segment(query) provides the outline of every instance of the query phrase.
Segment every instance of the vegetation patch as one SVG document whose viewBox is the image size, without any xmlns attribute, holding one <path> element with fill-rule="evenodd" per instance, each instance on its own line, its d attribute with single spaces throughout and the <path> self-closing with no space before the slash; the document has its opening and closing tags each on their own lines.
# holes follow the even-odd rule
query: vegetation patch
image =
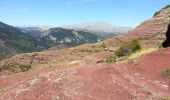
<svg viewBox="0 0 170 100">
<path fill-rule="evenodd" d="M 129 60 L 133 60 L 139 58 L 141 55 L 153 52 L 158 50 L 158 48 L 143 48 L 141 49 L 136 52 L 132 54 L 128 57 Z"/>
<path fill-rule="evenodd" d="M 106 44 L 104 42 L 99 46 L 104 49 L 105 48 L 107 48 Z"/>
<path fill-rule="evenodd" d="M 161 42 L 157 44 L 156 47 L 157 48 L 161 49 L 162 47 L 163 49 L 162 42 Z"/>
<path fill-rule="evenodd" d="M 110 55 L 106 58 L 106 62 L 111 63 L 115 63 L 116 62 L 116 58 L 118 58 L 113 54 L 111 55 Z"/>
<path fill-rule="evenodd" d="M 131 55 L 131 54 L 136 52 L 141 49 L 141 47 L 139 42 L 140 41 L 136 39 L 134 40 L 133 40 L 129 42 L 125 43 L 117 50 L 116 49 L 115 55 L 118 57 L 128 56 Z"/>
<path fill-rule="evenodd" d="M 92 50 L 85 49 L 81 49 L 83 50 L 80 50 L 80 52 L 88 52 L 92 53 Z"/>
<path fill-rule="evenodd" d="M 160 97 L 160 99 L 158 100 L 170 100 L 170 96 L 164 96 Z"/>
<path fill-rule="evenodd" d="M 138 40 L 134 39 L 136 40 L 133 40 L 129 42 L 124 43 L 118 50 L 117 49 L 115 53 L 111 55 L 106 58 L 106 62 L 113 62 L 111 63 L 118 61 L 122 61 L 120 62 L 124 61 L 128 61 L 127 60 L 132 63 L 132 64 L 137 65 L 137 59 L 144 54 L 150 53 L 158 50 L 159 49 L 158 47 L 152 48 L 141 48 L 141 47 Z"/>
<path fill-rule="evenodd" d="M 0 87 L 0 93 L 6 92 L 7 89 L 3 87 Z"/>
<path fill-rule="evenodd" d="M 31 65 L 20 65 L 20 68 L 22 72 L 23 72 L 27 71 L 31 69 Z"/>
<path fill-rule="evenodd" d="M 169 78 L 170 80 L 170 68 L 168 68 L 168 69 L 162 72 L 161 75 L 162 76 L 166 78 Z"/>
</svg>

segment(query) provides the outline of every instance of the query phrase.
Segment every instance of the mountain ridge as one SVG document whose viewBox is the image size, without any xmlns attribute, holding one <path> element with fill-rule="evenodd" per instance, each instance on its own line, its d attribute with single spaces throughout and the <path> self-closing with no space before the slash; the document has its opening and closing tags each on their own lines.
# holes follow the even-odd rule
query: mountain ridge
<svg viewBox="0 0 170 100">
<path fill-rule="evenodd" d="M 66 25 L 60 26 L 60 27 L 68 29 L 84 29 L 90 32 L 94 32 L 93 33 L 98 35 L 102 37 L 105 35 L 108 35 L 107 38 L 114 35 L 122 34 L 129 31 L 133 29 L 134 28 L 129 27 L 117 26 L 112 25 L 112 24 L 101 22 L 87 22 L 89 23 L 76 24 L 70 25 Z"/>
<path fill-rule="evenodd" d="M 38 27 L 16 27 L 8 25 L 4 23 L 0 22 L 0 47 L 1 45 L 0 54 L 0 59 L 6 58 L 16 54 L 19 53 L 33 52 L 46 50 L 51 48 L 60 49 L 71 47 L 79 45 L 86 43 L 94 43 L 98 41 L 103 40 L 104 38 L 94 34 L 91 32 L 84 30 L 80 29 L 82 30 L 67 29 L 61 28 L 55 27 L 57 28 L 51 28 L 47 30 L 42 29 Z"/>
</svg>

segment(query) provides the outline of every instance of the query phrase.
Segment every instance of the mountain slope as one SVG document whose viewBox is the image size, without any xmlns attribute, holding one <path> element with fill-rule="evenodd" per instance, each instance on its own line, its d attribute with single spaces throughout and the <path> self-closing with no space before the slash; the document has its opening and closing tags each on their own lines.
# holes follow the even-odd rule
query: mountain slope
<svg viewBox="0 0 170 100">
<path fill-rule="evenodd" d="M 95 35 L 90 32 L 83 30 L 76 30 L 70 29 L 56 28 L 53 28 L 49 29 L 47 32 L 46 30 L 46 35 L 40 38 L 40 39 L 43 43 L 44 40 L 44 45 L 49 48 L 50 47 L 56 46 L 61 44 L 63 45 L 67 45 L 69 47 L 75 46 L 86 43 L 94 43 L 101 40 L 103 38 L 98 37 L 100 36 Z"/>
<path fill-rule="evenodd" d="M 127 33 L 121 36 L 115 37 L 114 37 L 108 41 L 109 43 L 110 44 L 115 46 L 119 46 L 120 45 L 120 41 L 126 41 L 131 40 L 136 38 L 140 39 L 143 46 L 150 47 L 154 46 L 161 43 L 165 38 L 165 32 L 167 31 L 167 27 L 170 22 L 170 7 L 167 6 L 166 9 L 164 8 L 159 11 L 162 12 L 157 14 L 150 19 L 142 23 L 137 27 L 134 30 L 130 31 Z"/>
<path fill-rule="evenodd" d="M 0 54 L 0 59 L 4 57 L 12 55 L 16 53 L 26 52 L 37 51 L 42 50 L 43 48 L 43 46 L 34 38 L 26 34 L 25 34 L 18 29 L 18 28 L 5 24 L 1 22 L 0 23 L 0 39 L 1 43 L 0 48 L 1 53 Z"/>
<path fill-rule="evenodd" d="M 61 49 L 75 46 L 87 43 L 94 43 L 99 41 L 103 39 L 103 38 L 88 31 L 84 30 L 62 29 L 64 28 L 53 28 L 46 30 L 46 31 L 40 28 L 36 27 L 19 28 L 8 25 L 1 22 L 0 23 L 0 48 L 1 46 L 0 53 L 0 59 L 2 59 L 18 53 L 29 52 L 41 51 L 47 49 L 51 48 L 54 49 Z"/>
<path fill-rule="evenodd" d="M 18 27 L 23 33 L 27 34 L 36 38 L 40 38 L 41 36 L 45 35 L 45 31 L 49 30 L 52 26 L 42 25 L 43 26 L 39 25 L 41 26 L 34 26 L 30 27 L 32 26 L 26 27 Z"/>
<path fill-rule="evenodd" d="M 44 31 L 45 30 L 40 29 L 42 28 L 36 27 L 19 27 L 19 30 L 20 28 L 22 32 L 31 36 L 35 37 L 36 38 L 40 38 L 42 35 Z"/>
<path fill-rule="evenodd" d="M 68 25 L 60 26 L 67 29 L 84 29 L 90 32 L 94 33 L 94 34 L 104 38 L 108 38 L 112 36 L 117 35 L 128 32 L 129 31 L 133 29 L 130 27 L 114 26 L 111 24 L 106 23 L 102 22 L 93 22 L 89 23 L 79 24 L 72 25 Z"/>
<path fill-rule="evenodd" d="M 163 98 L 170 98 L 170 88 L 169 79 L 161 76 L 161 73 L 169 68 L 170 62 L 170 48 L 163 49 L 142 55 L 142 56 L 133 60 L 128 60 L 124 62 L 120 62 L 118 61 L 114 64 L 110 63 L 102 62 L 102 60 L 109 56 L 113 54 L 113 52 L 105 51 L 105 46 L 110 47 L 120 47 L 121 44 L 132 39 L 139 39 L 141 43 L 142 47 L 154 47 L 158 43 L 164 39 L 164 33 L 167 29 L 169 22 L 169 18 L 170 14 L 168 9 L 165 9 L 162 13 L 157 15 L 151 19 L 143 23 L 135 29 L 128 33 L 124 35 L 115 37 L 103 42 L 105 43 L 89 44 L 83 45 L 76 47 L 62 50 L 58 50 L 27 54 L 22 54 L 14 56 L 12 58 L 4 60 L 0 62 L 1 74 L 4 76 L 0 76 L 0 84 L 1 90 L 0 95 L 0 99 L 4 100 L 9 99 L 25 99 L 38 100 L 47 99 L 76 100 L 103 100 L 107 99 L 126 100 L 159 100 Z M 27 71 L 21 72 L 22 67 L 28 66 L 32 66 Z M 3 73 L 10 71 L 14 74 L 10 75 L 6 75 Z"/>
<path fill-rule="evenodd" d="M 139 39 L 143 48 L 148 47 L 154 47 L 161 43 L 165 38 L 165 34 L 164 34 L 167 29 L 167 27 L 170 22 L 170 10 L 168 9 L 164 9 L 161 13 L 146 21 L 139 25 L 138 27 L 131 31 L 121 36 L 116 36 L 110 39 L 106 40 L 101 43 L 93 44 L 87 44 L 72 48 L 68 49 L 61 50 L 57 51 L 56 50 L 52 51 L 48 51 L 44 52 L 36 53 L 35 62 L 33 63 L 33 67 L 42 66 L 46 65 L 46 63 L 49 64 L 55 65 L 59 64 L 63 65 L 63 60 L 67 62 L 69 62 L 73 60 L 81 60 L 82 56 L 84 57 L 91 54 L 100 52 L 104 51 L 104 47 L 116 49 L 120 47 L 121 44 L 130 40 L 135 39 Z M 33 60 L 32 59 L 32 55 L 33 57 L 35 53 L 30 53 L 32 54 L 26 54 L 17 55 L 9 59 L 2 61 L 0 65 L 0 68 L 2 68 L 8 64 L 4 64 L 9 61 L 9 66 L 12 63 L 16 63 L 17 67 L 21 65 L 24 65 L 25 62 Z M 53 28 L 55 29 L 51 29 L 52 31 L 52 35 L 54 31 L 54 37 L 55 35 L 58 36 L 58 35 L 63 37 L 61 38 L 64 39 L 65 37 L 65 35 L 62 36 L 62 35 L 58 34 L 58 30 L 63 31 L 63 29 Z M 56 39 L 57 38 L 51 37 L 51 35 L 48 35 L 46 36 L 48 37 L 43 39 L 48 40 L 53 46 L 53 42 L 54 44 Z M 71 36 L 75 35 L 73 31 L 74 30 L 66 30 L 70 32 L 72 32 Z M 69 38 L 68 41 L 66 37 L 66 44 L 71 40 Z M 16 61 L 19 59 L 21 62 Z M 63 40 L 59 41 L 59 42 L 63 41 L 64 42 Z M 63 33 L 66 34 L 68 33 Z"/>
</svg>

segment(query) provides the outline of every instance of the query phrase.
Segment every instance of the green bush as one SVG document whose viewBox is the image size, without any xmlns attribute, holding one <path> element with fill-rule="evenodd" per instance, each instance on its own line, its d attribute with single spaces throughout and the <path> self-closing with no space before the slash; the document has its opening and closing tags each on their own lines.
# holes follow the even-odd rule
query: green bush
<svg viewBox="0 0 170 100">
<path fill-rule="evenodd" d="M 163 43 L 159 43 L 156 45 L 156 49 L 157 48 L 161 49 L 163 47 L 162 44 Z"/>
<path fill-rule="evenodd" d="M 129 42 L 125 43 L 117 50 L 116 51 L 115 53 L 117 57 L 120 57 L 127 56 L 141 49 L 141 47 L 139 42 L 140 41 L 136 39 L 134 40 L 133 40 Z"/>
<path fill-rule="evenodd" d="M 22 72 L 23 72 L 27 71 L 31 69 L 31 66 L 29 65 L 21 65 L 20 68 Z"/>
<path fill-rule="evenodd" d="M 117 62 L 116 61 L 116 56 L 114 55 L 110 55 L 106 58 L 106 62 L 111 63 Z"/>
</svg>

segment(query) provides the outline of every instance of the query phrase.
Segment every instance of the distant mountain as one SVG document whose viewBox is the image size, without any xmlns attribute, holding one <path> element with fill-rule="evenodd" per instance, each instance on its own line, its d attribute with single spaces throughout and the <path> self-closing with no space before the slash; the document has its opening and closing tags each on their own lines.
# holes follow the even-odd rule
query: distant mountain
<svg viewBox="0 0 170 100">
<path fill-rule="evenodd" d="M 21 29 L 23 33 L 27 34 L 36 38 L 40 38 L 42 35 L 44 31 L 44 30 L 38 27 L 19 27 L 19 29 Z"/>
<path fill-rule="evenodd" d="M 63 28 L 52 28 L 46 31 L 45 32 L 46 35 L 40 38 L 41 41 L 45 43 L 42 43 L 47 47 L 49 48 L 55 46 L 59 45 L 63 44 L 61 45 L 66 45 L 70 47 L 70 46 L 74 46 L 86 43 L 94 43 L 99 41 L 103 39 L 102 38 L 90 32 L 83 30 L 66 29 Z"/>
<path fill-rule="evenodd" d="M 61 49 L 75 46 L 80 45 L 86 43 L 94 43 L 104 39 L 99 36 L 94 34 L 91 32 L 84 30 L 67 29 L 59 28 L 52 28 L 45 31 L 44 29 L 37 27 L 31 27 L 19 28 L 8 25 L 4 23 L 0 22 L 0 59 L 1 59 L 14 55 L 18 53 L 30 52 L 41 51 L 43 50 L 52 48 L 53 49 Z"/>
<path fill-rule="evenodd" d="M 19 29 L 15 27 L 8 25 L 4 23 L 0 22 L 0 59 L 4 58 L 17 53 L 26 52 L 39 51 L 44 50 L 44 47 L 43 46 L 38 40 L 31 36 L 24 33 Z"/>
<path fill-rule="evenodd" d="M 71 29 L 84 29 L 90 32 L 94 32 L 93 33 L 102 37 L 107 38 L 114 35 L 125 33 L 133 29 L 134 28 L 129 27 L 115 26 L 114 26 L 111 24 L 106 23 L 102 22 L 92 22 L 90 23 L 79 24 L 69 25 L 65 25 L 61 26 L 62 28 Z"/>
<path fill-rule="evenodd" d="M 23 33 L 27 34 L 36 38 L 39 38 L 45 35 L 45 31 L 50 29 L 52 26 L 43 25 L 40 25 L 36 26 L 30 26 L 18 27 Z"/>
</svg>

